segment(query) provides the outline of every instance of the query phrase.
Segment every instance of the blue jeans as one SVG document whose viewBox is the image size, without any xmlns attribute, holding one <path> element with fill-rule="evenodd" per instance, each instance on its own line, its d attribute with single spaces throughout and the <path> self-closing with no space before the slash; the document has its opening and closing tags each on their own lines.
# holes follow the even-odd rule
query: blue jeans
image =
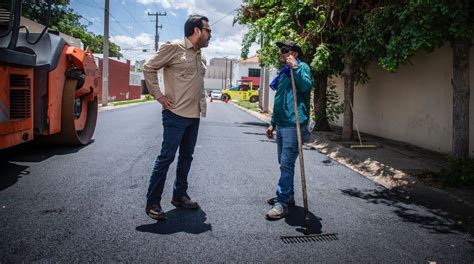
<svg viewBox="0 0 474 264">
<path fill-rule="evenodd" d="M 168 110 L 162 111 L 162 121 L 164 130 L 162 146 L 160 154 L 157 158 L 151 175 L 150 182 L 147 194 L 147 203 L 152 204 L 159 204 L 161 199 L 168 170 L 175 157 L 178 148 L 179 146 L 179 154 L 173 191 L 173 197 L 179 197 L 188 196 L 187 193 L 188 184 L 187 179 L 190 168 L 197 139 L 200 120 L 199 118 L 187 118 L 179 116 Z"/>
<path fill-rule="evenodd" d="M 277 201 L 275 202 L 282 204 L 283 206 L 287 206 L 289 201 L 294 199 L 294 174 L 295 162 L 299 154 L 298 146 L 297 133 L 296 127 L 278 127 L 277 125 L 276 139 L 278 150 L 278 161 L 280 165 L 280 178 L 276 189 Z M 309 138 L 310 134 L 305 126 L 301 126 L 301 130 L 303 142 L 306 142 Z"/>
</svg>

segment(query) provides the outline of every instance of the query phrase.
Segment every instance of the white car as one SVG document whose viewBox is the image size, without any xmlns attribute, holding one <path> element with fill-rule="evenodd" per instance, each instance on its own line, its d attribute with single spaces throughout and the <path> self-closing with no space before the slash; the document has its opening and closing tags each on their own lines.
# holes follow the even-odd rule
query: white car
<svg viewBox="0 0 474 264">
<path fill-rule="evenodd" d="M 211 98 L 214 99 L 218 99 L 220 100 L 222 96 L 222 92 L 219 90 L 213 90 L 211 93 Z"/>
</svg>

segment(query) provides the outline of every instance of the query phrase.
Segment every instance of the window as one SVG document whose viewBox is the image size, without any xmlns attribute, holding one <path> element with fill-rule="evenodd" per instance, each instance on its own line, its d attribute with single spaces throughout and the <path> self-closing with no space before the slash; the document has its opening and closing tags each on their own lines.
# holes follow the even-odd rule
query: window
<svg viewBox="0 0 474 264">
<path fill-rule="evenodd" d="M 260 69 L 249 68 L 249 72 L 248 76 L 251 77 L 260 77 Z"/>
</svg>

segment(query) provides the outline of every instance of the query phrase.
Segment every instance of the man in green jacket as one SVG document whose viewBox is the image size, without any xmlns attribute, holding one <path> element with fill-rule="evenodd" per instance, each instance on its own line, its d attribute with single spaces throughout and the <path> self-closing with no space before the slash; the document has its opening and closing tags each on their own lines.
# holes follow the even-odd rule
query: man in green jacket
<svg viewBox="0 0 474 264">
<path fill-rule="evenodd" d="M 276 190 L 276 196 L 266 201 L 273 206 L 271 210 L 267 212 L 266 218 L 271 220 L 283 218 L 288 212 L 288 206 L 295 206 L 294 193 L 294 172 L 295 162 L 299 154 L 292 87 L 290 71 L 293 70 L 297 93 L 297 102 L 303 142 L 309 140 L 309 133 L 307 126 L 310 119 L 309 114 L 310 93 L 312 86 L 312 78 L 310 69 L 308 65 L 299 59 L 302 53 L 301 47 L 291 40 L 284 43 L 278 42 L 276 44 L 280 49 L 280 61 L 285 64 L 276 77 L 269 86 L 276 92 L 271 123 L 266 132 L 268 138 L 273 138 L 273 132 L 276 128 L 276 139 L 278 150 L 278 161 L 280 165 L 280 178 Z"/>
</svg>

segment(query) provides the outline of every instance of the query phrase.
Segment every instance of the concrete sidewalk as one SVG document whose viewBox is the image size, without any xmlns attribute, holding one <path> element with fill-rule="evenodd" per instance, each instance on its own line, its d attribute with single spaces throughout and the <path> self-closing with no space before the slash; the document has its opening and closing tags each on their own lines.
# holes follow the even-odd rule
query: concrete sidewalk
<svg viewBox="0 0 474 264">
<path fill-rule="evenodd" d="M 314 131 L 311 136 L 311 141 L 305 145 L 326 155 L 331 159 L 355 171 L 381 185 L 404 202 L 416 204 L 426 207 L 438 215 L 446 216 L 456 221 L 460 228 L 474 234 L 474 190 L 470 188 L 452 188 L 444 187 L 429 177 L 434 173 L 438 173 L 447 166 L 447 159 L 444 155 L 428 151 L 411 145 L 393 141 L 368 135 L 361 135 L 363 144 L 375 144 L 376 148 L 351 149 L 350 145 L 359 145 L 359 142 L 342 142 L 337 127 L 335 132 L 324 132 Z M 248 112 L 263 121 L 269 123 L 271 115 L 254 112 L 236 105 L 241 109 Z"/>
</svg>

